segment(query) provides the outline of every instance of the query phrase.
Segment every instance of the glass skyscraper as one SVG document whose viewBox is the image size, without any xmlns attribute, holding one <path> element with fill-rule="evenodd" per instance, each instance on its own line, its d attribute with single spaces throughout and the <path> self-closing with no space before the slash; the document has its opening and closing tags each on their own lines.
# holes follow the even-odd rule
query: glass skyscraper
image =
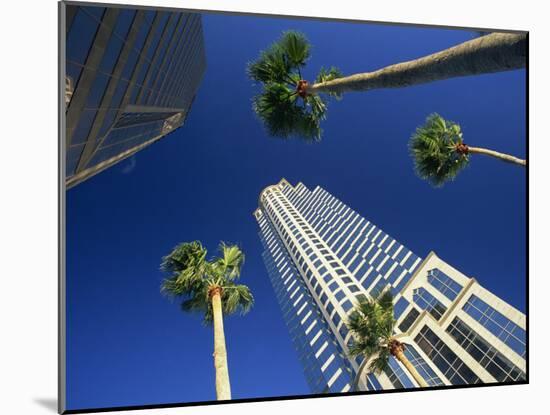
<svg viewBox="0 0 550 415">
<path fill-rule="evenodd" d="M 143 10 L 112 6 L 104 7 L 77 5 L 69 3 L 64 3 L 65 34 L 65 53 L 66 61 L 65 90 L 66 132 L 66 185 L 71 187 L 133 154 L 173 131 L 182 125 L 189 111 L 206 67 L 203 33 L 200 14 L 165 11 Z"/>
<path fill-rule="evenodd" d="M 260 236 L 264 249 L 263 258 L 292 339 L 312 393 L 411 388 L 419 386 L 402 364 L 394 358 L 390 358 L 389 369 L 382 373 L 368 373 L 368 362 L 349 356 L 348 349 L 353 340 L 346 326 L 347 317 L 357 302 L 364 298 L 371 298 L 386 290 L 391 290 L 394 296 L 394 310 L 396 322 L 396 338 L 406 344 L 405 354 L 430 386 L 522 381 L 526 379 L 526 316 L 480 286 L 475 280 L 464 275 L 431 252 L 426 258 L 421 258 L 320 187 L 310 190 L 301 183 L 293 187 L 284 179 L 260 192 L 259 208 L 254 213 L 260 228 Z"/>
</svg>

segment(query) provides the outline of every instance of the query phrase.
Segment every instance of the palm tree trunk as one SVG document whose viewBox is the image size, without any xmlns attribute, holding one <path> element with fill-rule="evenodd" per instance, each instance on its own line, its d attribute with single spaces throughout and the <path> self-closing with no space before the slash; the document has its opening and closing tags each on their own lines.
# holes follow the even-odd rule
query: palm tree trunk
<svg viewBox="0 0 550 415">
<path fill-rule="evenodd" d="M 397 88 L 421 84 L 456 77 L 511 70 L 525 67 L 527 52 L 527 34 L 492 33 L 460 44 L 436 53 L 410 61 L 391 65 L 373 72 L 357 74 L 321 83 L 313 84 L 307 87 L 307 94 L 329 93 L 339 93 L 385 88 Z"/>
<path fill-rule="evenodd" d="M 427 387 L 429 386 L 416 369 L 404 354 L 402 351 L 398 351 L 395 353 L 395 357 L 404 365 L 420 387 Z"/>
<path fill-rule="evenodd" d="M 217 400 L 227 400 L 231 399 L 231 393 L 228 368 L 226 347 L 223 323 L 223 318 L 221 298 L 221 289 L 214 289 L 211 295 L 213 311 L 214 335 L 214 360 L 216 375 L 216 390 Z"/>
<path fill-rule="evenodd" d="M 514 156 L 483 148 L 475 147 L 468 146 L 468 153 L 475 154 L 482 154 L 494 157 L 503 161 L 523 166 L 526 167 L 526 160 L 518 158 Z"/>
</svg>

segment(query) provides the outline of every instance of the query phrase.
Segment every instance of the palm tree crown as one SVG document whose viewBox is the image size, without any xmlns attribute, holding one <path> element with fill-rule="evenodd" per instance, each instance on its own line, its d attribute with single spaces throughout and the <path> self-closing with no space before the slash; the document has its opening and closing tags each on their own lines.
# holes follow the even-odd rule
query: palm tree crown
<svg viewBox="0 0 550 415">
<path fill-rule="evenodd" d="M 386 290 L 374 299 L 361 301 L 351 313 L 347 323 L 348 327 L 354 336 L 350 351 L 351 356 L 363 355 L 365 359 L 362 364 L 356 379 L 355 388 L 357 386 L 362 367 L 368 363 L 369 372 L 376 373 L 388 370 L 390 356 L 394 357 L 401 362 L 420 387 L 428 387 L 427 383 L 404 353 L 406 346 L 394 336 L 394 327 L 395 323 L 394 314 L 393 297 L 390 290 Z"/>
<path fill-rule="evenodd" d="M 301 71 L 309 58 L 311 45 L 303 34 L 295 31 L 288 31 L 283 33 L 282 37 L 268 48 L 260 53 L 259 57 L 248 65 L 247 72 L 251 79 L 263 85 L 262 92 L 253 98 L 253 109 L 264 124 L 268 134 L 284 138 L 297 137 L 315 141 L 320 140 L 321 134 L 320 122 L 325 119 L 327 108 L 326 104 L 321 97 L 305 93 L 308 83 L 303 79 Z M 328 70 L 322 68 L 316 79 L 315 83 L 330 81 L 342 76 L 338 69 L 333 67 Z M 328 94 L 337 97 L 337 94 Z"/>
<path fill-rule="evenodd" d="M 435 113 L 427 117 L 425 124 L 417 128 L 410 140 L 409 145 L 410 151 L 413 158 L 416 172 L 419 177 L 428 181 L 436 187 L 441 187 L 445 182 L 453 180 L 462 169 L 467 166 L 469 161 L 468 152 L 468 147 L 464 145 L 460 126 L 454 122 L 446 120 L 439 115 Z"/>
<path fill-rule="evenodd" d="M 220 243 L 220 256 L 207 261 L 207 251 L 198 240 L 190 243 L 182 243 L 175 247 L 170 254 L 164 257 L 161 264 L 161 269 L 167 273 L 168 277 L 162 282 L 161 291 L 166 294 L 173 297 L 183 297 L 181 307 L 183 311 L 194 311 L 203 312 L 205 324 L 212 324 L 213 316 L 212 304 L 210 298 L 217 289 L 221 293 L 222 307 L 223 314 L 229 315 L 238 311 L 243 314 L 249 311 L 255 301 L 248 287 L 236 282 L 240 276 L 241 268 L 244 262 L 244 254 L 237 246 Z"/>
<path fill-rule="evenodd" d="M 359 303 L 349 316 L 348 323 L 348 327 L 354 335 L 354 340 L 349 351 L 352 356 L 362 355 L 367 359 L 374 357 L 369 366 L 369 371 L 377 373 L 385 370 L 388 366 L 388 361 L 392 354 L 392 348 L 394 345 L 393 332 L 395 322 L 393 312 L 393 298 L 391 292 L 386 290 L 375 299 L 363 301 Z"/>
</svg>

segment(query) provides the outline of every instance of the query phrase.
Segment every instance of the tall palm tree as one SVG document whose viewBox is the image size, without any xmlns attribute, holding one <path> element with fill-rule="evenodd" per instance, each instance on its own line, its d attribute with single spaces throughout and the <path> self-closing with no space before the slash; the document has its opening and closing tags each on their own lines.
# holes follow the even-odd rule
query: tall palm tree
<svg viewBox="0 0 550 415">
<path fill-rule="evenodd" d="M 305 36 L 297 31 L 288 31 L 283 33 L 282 37 L 267 49 L 261 52 L 257 60 L 248 64 L 247 72 L 251 79 L 263 84 L 263 92 L 253 98 L 253 109 L 264 123 L 267 130 L 270 135 L 286 138 L 296 136 L 311 140 L 318 140 L 321 136 L 320 122 L 325 118 L 326 110 L 326 104 L 320 96 L 306 93 L 308 82 L 302 79 L 301 70 L 305 65 L 310 55 L 310 45 Z M 324 82 L 336 79 L 342 74 L 334 67 L 327 70 L 322 67 L 315 82 Z M 329 92 L 329 95 L 338 96 Z"/>
<path fill-rule="evenodd" d="M 247 313 L 253 304 L 253 297 L 248 287 L 241 284 L 237 284 L 245 258 L 244 253 L 235 245 L 228 245 L 222 242 L 219 247 L 221 256 L 207 260 L 207 251 L 199 241 L 178 244 L 169 255 L 162 258 L 161 269 L 169 275 L 162 283 L 161 292 L 173 297 L 182 298 L 181 307 L 183 311 L 197 311 L 203 314 L 205 324 L 214 324 L 214 360 L 216 376 L 216 394 L 218 400 L 231 400 L 231 395 L 223 321 L 223 315 L 229 315 L 238 311 L 242 314 Z"/>
<path fill-rule="evenodd" d="M 394 314 L 393 297 L 390 291 L 386 290 L 376 298 L 362 301 L 355 307 L 348 319 L 347 326 L 354 336 L 354 341 L 350 348 L 350 355 L 355 356 L 363 356 L 370 372 L 377 373 L 384 371 L 389 367 L 389 360 L 391 355 L 402 363 L 421 388 L 429 386 L 405 355 L 404 352 L 406 345 L 394 337 L 394 327 L 395 323 Z"/>
<path fill-rule="evenodd" d="M 253 109 L 264 123 L 269 134 L 285 138 L 296 136 L 311 140 L 319 140 L 321 136 L 320 122 L 326 117 L 327 106 L 320 94 L 340 98 L 344 92 L 363 91 L 384 88 L 397 88 L 421 84 L 456 77 L 504 71 L 522 68 L 526 66 L 527 34 L 493 33 L 478 37 L 442 51 L 413 60 L 391 65 L 372 72 L 356 74 L 344 77 L 337 68 L 321 69 L 314 82 L 309 82 L 303 78 L 301 71 L 309 58 L 311 46 L 303 34 L 293 31 L 283 32 L 281 38 L 261 53 L 256 60 L 248 64 L 247 71 L 250 79 L 263 85 L 262 92 L 253 98 Z"/>
<path fill-rule="evenodd" d="M 470 161 L 469 154 L 481 154 L 491 156 L 503 161 L 526 167 L 526 160 L 488 149 L 466 145 L 463 140 L 463 136 L 460 126 L 452 121 L 446 120 L 435 112 L 427 118 L 425 124 L 417 128 L 410 140 L 409 145 L 411 155 L 414 161 L 416 171 L 419 177 L 428 181 L 435 187 L 440 187 L 446 182 L 454 179 L 462 169 L 466 167 Z"/>
</svg>

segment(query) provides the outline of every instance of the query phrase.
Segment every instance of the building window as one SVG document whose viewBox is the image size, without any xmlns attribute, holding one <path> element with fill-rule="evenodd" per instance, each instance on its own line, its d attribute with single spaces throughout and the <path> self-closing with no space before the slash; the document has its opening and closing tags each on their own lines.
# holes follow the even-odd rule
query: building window
<svg viewBox="0 0 550 415">
<path fill-rule="evenodd" d="M 435 267 L 434 269 L 428 271 L 427 279 L 429 283 L 437 289 L 444 295 L 452 301 L 457 297 L 462 288 L 462 286 L 456 282 L 444 273 Z"/>
<path fill-rule="evenodd" d="M 407 358 L 416 369 L 429 386 L 439 386 L 444 384 L 434 371 L 429 365 L 421 356 L 415 348 L 411 345 L 406 345 L 404 353 Z"/>
<path fill-rule="evenodd" d="M 396 359 L 392 356 L 389 360 L 389 365 L 384 372 L 388 377 L 393 386 L 397 389 L 410 388 L 416 387 L 408 377 L 401 367 L 398 363 Z"/>
<path fill-rule="evenodd" d="M 380 279 L 370 291 L 370 295 L 373 297 L 378 297 L 384 290 L 388 284 L 387 285 L 387 281 L 382 278 L 380 278 Z"/>
<path fill-rule="evenodd" d="M 376 391 L 378 390 L 382 390 L 382 388 L 378 380 L 374 374 L 373 373 L 369 373 L 367 376 L 367 382 L 368 390 L 372 390 Z"/>
<path fill-rule="evenodd" d="M 348 288 L 352 293 L 358 292 L 359 290 L 359 288 L 355 285 L 351 284 L 353 285 L 349 285 Z"/>
<path fill-rule="evenodd" d="M 458 318 L 455 318 L 446 330 L 455 340 L 467 352 L 499 382 L 525 380 L 525 373 L 512 363 L 501 353 L 493 347 L 484 339 Z"/>
<path fill-rule="evenodd" d="M 417 309 L 413 307 L 398 327 L 401 332 L 406 332 L 413 324 L 416 320 L 420 313 Z"/>
<path fill-rule="evenodd" d="M 336 291 L 335 296 L 336 300 L 339 301 L 343 299 L 346 295 L 343 291 L 344 290 L 341 290 L 337 292 Z"/>
<path fill-rule="evenodd" d="M 345 324 L 339 329 L 339 333 L 343 340 L 344 339 L 345 339 L 349 331 L 348 330 L 347 326 Z"/>
<path fill-rule="evenodd" d="M 413 301 L 422 309 L 427 311 L 438 321 L 446 311 L 446 307 L 433 296 L 426 290 L 421 287 L 413 290 Z"/>
<path fill-rule="evenodd" d="M 428 326 L 424 326 L 414 340 L 422 350 L 428 357 L 438 368 L 443 374 L 453 385 L 482 383 L 480 378 L 437 336 Z"/>
<path fill-rule="evenodd" d="M 409 303 L 406 298 L 402 297 L 400 297 L 398 301 L 395 303 L 394 308 L 394 318 L 397 319 L 400 317 L 409 305 Z"/>
<path fill-rule="evenodd" d="M 463 310 L 487 329 L 494 335 L 506 344 L 513 350 L 522 357 L 525 357 L 526 351 L 526 335 L 525 330 L 511 321 L 502 314 L 473 294 L 464 306 Z"/>
<path fill-rule="evenodd" d="M 358 294 L 357 296 L 356 294 L 356 298 L 359 303 L 367 301 L 367 299 L 366 295 L 362 294 Z"/>
<path fill-rule="evenodd" d="M 353 308 L 353 305 L 351 301 L 349 300 L 345 300 L 342 304 L 341 306 L 342 308 L 346 313 Z"/>
</svg>

